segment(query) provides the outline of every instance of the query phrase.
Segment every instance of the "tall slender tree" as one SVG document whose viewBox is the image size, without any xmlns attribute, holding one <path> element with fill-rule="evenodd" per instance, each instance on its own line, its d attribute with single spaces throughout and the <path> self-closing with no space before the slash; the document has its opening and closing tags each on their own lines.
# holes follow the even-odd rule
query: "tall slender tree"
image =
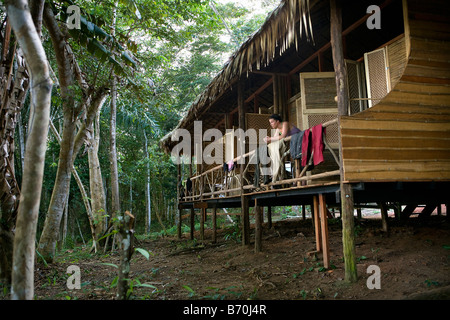
<svg viewBox="0 0 450 320">
<path fill-rule="evenodd" d="M 34 23 L 26 0 L 6 1 L 6 9 L 19 44 L 24 52 L 31 80 L 31 102 L 32 118 L 26 148 L 21 197 L 16 225 L 16 232 L 14 243 L 12 280 L 12 299 L 32 299 L 34 294 L 34 261 L 36 228 L 42 185 L 44 165 L 49 119 L 52 82 L 49 75 L 48 63 L 44 49 Z"/>
</svg>

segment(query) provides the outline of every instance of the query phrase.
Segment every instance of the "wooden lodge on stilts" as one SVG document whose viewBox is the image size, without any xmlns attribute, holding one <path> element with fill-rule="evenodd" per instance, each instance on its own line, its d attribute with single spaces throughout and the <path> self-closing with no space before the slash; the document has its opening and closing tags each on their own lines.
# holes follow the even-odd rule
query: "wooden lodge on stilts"
<svg viewBox="0 0 450 320">
<path fill-rule="evenodd" d="M 262 25 L 235 53 L 195 102 L 175 129 L 159 142 L 167 153 L 180 157 L 183 152 L 190 171 L 188 192 L 179 192 L 180 236 L 182 211 L 190 208 L 191 234 L 193 238 L 194 209 L 201 209 L 201 237 L 204 237 L 204 220 L 209 209 L 215 222 L 217 208 L 241 208 L 242 244 L 250 244 L 249 207 L 255 207 L 255 251 L 262 250 L 261 236 L 262 208 L 267 206 L 269 215 L 272 207 L 290 205 L 311 205 L 314 210 L 317 250 L 323 253 L 324 267 L 329 267 L 327 207 L 341 208 L 346 276 L 351 277 L 354 268 L 353 209 L 368 202 L 380 205 L 384 224 L 387 205 L 396 205 L 398 218 L 408 218 L 417 206 L 425 206 L 420 215 L 427 216 L 438 206 L 450 204 L 450 3 L 446 0 L 365 0 L 351 1 L 329 0 L 283 0 Z M 279 177 L 269 182 L 262 179 L 261 168 L 255 160 L 260 142 L 261 129 L 270 131 L 268 117 L 276 112 L 301 130 L 312 134 L 314 127 L 321 126 L 323 146 L 322 151 L 323 162 L 317 164 L 309 153 L 296 156 L 291 149 L 293 136 L 284 139 L 279 161 L 281 161 Z M 255 129 L 257 138 L 235 135 L 239 128 L 244 130 Z M 336 3 L 339 17 L 337 26 L 332 23 Z M 221 153 L 220 160 L 210 164 L 213 157 Z M 188 177 L 181 177 L 179 164 L 178 179 L 185 181 Z M 180 133 L 190 134 L 190 139 Z"/>
</svg>

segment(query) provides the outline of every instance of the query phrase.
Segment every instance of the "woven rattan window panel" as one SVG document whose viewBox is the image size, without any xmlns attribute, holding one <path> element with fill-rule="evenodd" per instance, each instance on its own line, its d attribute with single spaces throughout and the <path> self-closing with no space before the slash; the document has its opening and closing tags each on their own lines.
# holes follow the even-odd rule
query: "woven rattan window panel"
<svg viewBox="0 0 450 320">
<path fill-rule="evenodd" d="M 318 124 L 324 123 L 326 122 L 337 118 L 337 114 L 309 114 L 308 117 L 309 126 L 310 128 Z M 334 124 L 327 127 L 326 126 L 326 130 L 327 142 L 334 145 L 338 143 L 338 128 L 337 124 Z"/>
<path fill-rule="evenodd" d="M 387 76 L 386 53 L 385 47 L 365 54 L 365 63 L 368 93 L 370 99 L 369 106 L 373 106 L 380 102 L 383 97 L 385 97 L 389 90 L 389 85 Z"/>
</svg>

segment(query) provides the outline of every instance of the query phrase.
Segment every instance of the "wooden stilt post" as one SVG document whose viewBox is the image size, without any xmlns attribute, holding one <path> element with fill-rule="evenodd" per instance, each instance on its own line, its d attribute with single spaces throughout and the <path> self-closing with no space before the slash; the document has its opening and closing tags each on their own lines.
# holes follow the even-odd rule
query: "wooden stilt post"
<svg viewBox="0 0 450 320">
<path fill-rule="evenodd" d="M 213 207 L 212 222 L 213 232 L 212 239 L 212 243 L 216 243 L 217 241 L 217 207 L 215 206 Z"/>
<path fill-rule="evenodd" d="M 178 219 L 177 231 L 178 239 L 181 239 L 181 233 L 182 215 L 182 209 L 179 205 L 181 197 L 181 189 L 182 185 L 181 176 L 181 166 L 179 163 L 177 166 L 177 199 L 179 216 Z"/>
<path fill-rule="evenodd" d="M 351 184 L 341 184 L 342 222 L 342 232 L 343 250 L 345 270 L 345 280 L 349 282 L 356 282 L 357 280 L 356 258 L 355 247 L 354 231 L 353 196 L 353 190 Z"/>
<path fill-rule="evenodd" d="M 314 224 L 316 243 L 316 251 L 321 253 L 322 249 L 321 226 L 320 222 L 319 213 L 320 209 L 319 208 L 319 201 L 318 196 L 314 196 L 313 199 L 313 208 L 314 214 L 313 212 L 314 219 L 313 217 Z"/>
<path fill-rule="evenodd" d="M 380 210 L 381 212 L 382 226 L 382 230 L 387 233 L 389 232 L 388 219 L 388 212 L 387 207 L 385 203 L 379 203 Z"/>
<path fill-rule="evenodd" d="M 200 228 L 200 240 L 203 241 L 205 240 L 204 233 L 205 220 L 206 212 L 206 208 L 204 207 L 202 207 L 201 210 Z"/>
<path fill-rule="evenodd" d="M 194 240 L 195 225 L 195 209 L 192 207 L 190 210 L 190 239 L 193 240 Z M 193 174 L 192 166 L 192 157 L 190 158 L 189 169 L 189 178 L 191 178 Z M 186 189 L 186 194 L 188 195 L 193 195 L 194 193 L 192 189 L 194 188 L 192 188 L 190 192 L 192 193 L 188 194 L 187 190 Z"/>
<path fill-rule="evenodd" d="M 178 239 L 181 239 L 182 235 L 182 227 L 181 229 L 182 223 L 182 215 L 183 211 L 182 207 L 179 207 L 178 213 L 179 215 L 178 220 L 177 233 Z"/>
<path fill-rule="evenodd" d="M 271 229 L 272 227 L 272 208 L 273 207 L 269 206 L 266 208 L 268 209 L 267 213 L 268 221 L 268 229 Z"/>
<path fill-rule="evenodd" d="M 329 252 L 328 229 L 328 223 L 326 203 L 325 198 L 323 194 L 319 194 L 318 200 L 319 204 L 320 220 L 321 228 L 320 226 L 321 231 L 321 235 L 322 249 L 324 266 L 327 270 L 330 266 Z"/>
<path fill-rule="evenodd" d="M 255 199 L 255 208 L 254 206 L 255 214 L 255 252 L 261 252 L 262 250 L 262 209 L 258 204 L 257 199 Z"/>
<path fill-rule="evenodd" d="M 195 223 L 195 210 L 196 209 L 192 208 L 190 210 L 190 239 L 192 240 L 194 239 Z"/>
<path fill-rule="evenodd" d="M 242 226 L 242 245 L 249 245 L 250 243 L 250 231 L 249 210 L 248 198 L 244 196 L 243 196 L 241 200 L 242 202 L 241 206 L 242 212 L 241 218 L 242 218 L 241 222 Z"/>
<path fill-rule="evenodd" d="M 302 211 L 302 220 L 305 220 L 306 218 L 306 208 L 305 204 L 303 204 L 301 205 Z"/>
<path fill-rule="evenodd" d="M 362 219 L 362 209 L 361 208 L 357 208 L 357 217 L 358 219 Z"/>
<path fill-rule="evenodd" d="M 275 75 L 273 75 L 273 113 L 278 114 L 280 110 L 279 105 L 279 92 L 278 90 L 279 76 Z"/>
<path fill-rule="evenodd" d="M 333 62 L 336 80 L 338 115 L 338 128 L 340 128 L 340 122 L 341 116 L 348 115 L 348 108 L 349 104 L 347 80 L 347 72 L 344 58 L 342 38 L 342 4 L 343 0 L 330 0 L 330 33 Z M 342 143 L 339 143 L 340 169 L 340 179 L 341 201 L 342 232 L 343 250 L 345 265 L 345 280 L 349 282 L 356 282 L 357 275 L 354 239 L 354 216 L 353 191 L 352 186 L 344 182 L 343 154 L 342 149 Z M 339 141 L 341 141 L 341 133 L 338 129 Z"/>
</svg>

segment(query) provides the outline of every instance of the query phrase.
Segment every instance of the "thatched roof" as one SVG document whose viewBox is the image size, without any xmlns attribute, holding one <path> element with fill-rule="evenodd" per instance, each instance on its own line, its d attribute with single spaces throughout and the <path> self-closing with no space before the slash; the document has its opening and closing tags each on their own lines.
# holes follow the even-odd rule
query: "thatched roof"
<svg viewBox="0 0 450 320">
<path fill-rule="evenodd" d="M 204 113 L 211 104 L 226 91 L 230 89 L 231 85 L 239 79 L 242 75 L 247 74 L 254 69 L 259 70 L 269 65 L 275 58 L 277 54 L 281 55 L 290 47 L 294 44 L 297 48 L 300 38 L 305 36 L 313 42 L 312 25 L 310 15 L 310 6 L 313 6 L 318 0 L 305 0 L 282 0 L 278 7 L 268 16 L 262 27 L 251 36 L 241 46 L 229 59 L 223 68 L 206 88 L 203 93 L 199 95 L 188 111 L 184 118 L 182 118 L 174 130 L 184 127 L 198 118 L 200 114 Z M 172 132 L 169 133 L 160 140 L 160 145 L 165 152 L 170 153 Z"/>
</svg>

